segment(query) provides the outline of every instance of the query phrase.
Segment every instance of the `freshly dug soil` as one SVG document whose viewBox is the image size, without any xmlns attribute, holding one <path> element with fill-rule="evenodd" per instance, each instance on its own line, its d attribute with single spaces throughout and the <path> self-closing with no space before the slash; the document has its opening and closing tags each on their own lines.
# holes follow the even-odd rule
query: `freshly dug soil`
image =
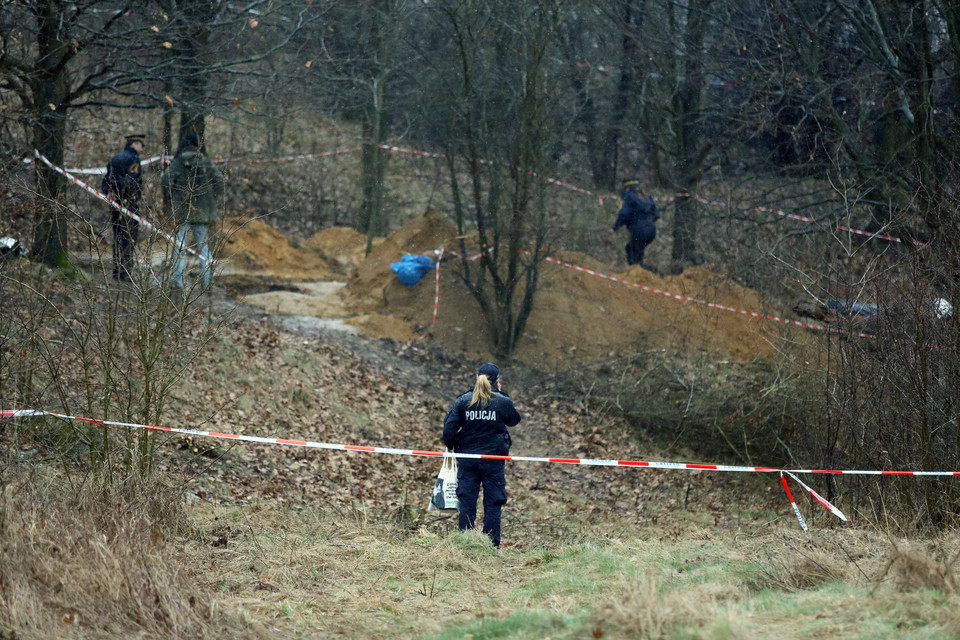
<svg viewBox="0 0 960 640">
<path fill-rule="evenodd" d="M 243 300 L 272 312 L 340 319 L 368 335 L 409 343 L 427 331 L 431 340 L 480 358 L 491 353 L 491 333 L 478 304 L 463 283 L 465 262 L 449 251 L 458 247 L 455 227 L 439 213 L 429 212 L 382 238 L 375 239 L 367 255 L 367 237 L 348 228 L 327 228 L 297 245 L 261 221 L 232 219 L 224 225 L 228 239 L 220 253 L 229 266 L 225 278 L 255 277 L 262 281 L 286 281 L 285 290 L 246 293 Z M 743 362 L 772 357 L 784 325 L 678 298 L 682 296 L 738 310 L 775 313 L 758 292 L 741 287 L 706 267 L 690 267 L 678 276 L 661 277 L 636 265 L 621 273 L 583 253 L 559 252 L 549 257 L 617 278 L 619 283 L 551 262 L 542 263 L 536 302 L 515 356 L 531 365 L 571 364 L 657 349 L 670 356 L 697 357 Z M 440 269 L 440 292 L 436 324 L 431 326 L 435 296 L 435 275 L 429 272 L 412 288 L 399 283 L 389 266 L 406 254 L 425 254 L 435 260 L 441 247 L 447 247 Z M 471 278 L 478 276 L 479 260 L 469 264 Z M 313 284 L 334 282 L 344 283 L 343 287 Z M 522 298 L 522 285 L 515 298 Z"/>
</svg>

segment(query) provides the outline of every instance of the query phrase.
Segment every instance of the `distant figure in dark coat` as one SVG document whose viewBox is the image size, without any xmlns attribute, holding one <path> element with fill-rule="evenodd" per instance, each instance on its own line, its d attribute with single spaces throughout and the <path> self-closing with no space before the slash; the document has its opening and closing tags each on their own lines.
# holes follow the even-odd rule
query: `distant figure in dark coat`
<svg viewBox="0 0 960 640">
<path fill-rule="evenodd" d="M 101 190 L 107 197 L 108 201 L 118 203 L 132 213 L 139 215 L 139 205 L 142 197 L 143 185 L 139 153 L 143 151 L 145 136 L 140 134 L 126 136 L 125 148 L 111 158 L 107 166 L 107 172 L 101 183 Z M 113 278 L 121 280 L 131 280 L 134 250 L 139 234 L 139 222 L 111 206 L 111 219 L 113 230 Z"/>
<path fill-rule="evenodd" d="M 636 189 L 640 181 L 636 179 L 628 179 L 623 184 L 624 189 L 621 196 L 623 204 L 613 228 L 614 232 L 622 226 L 626 226 L 631 234 L 630 240 L 625 247 L 628 265 L 642 264 L 646 247 L 655 239 L 656 229 L 655 222 L 661 217 L 651 195 L 642 200 Z"/>
</svg>

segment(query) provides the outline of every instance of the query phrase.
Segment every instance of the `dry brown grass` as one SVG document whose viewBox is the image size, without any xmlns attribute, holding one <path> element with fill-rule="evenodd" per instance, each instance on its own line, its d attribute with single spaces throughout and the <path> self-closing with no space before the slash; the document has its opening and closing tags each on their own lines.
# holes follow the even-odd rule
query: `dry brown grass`
<svg viewBox="0 0 960 640">
<path fill-rule="evenodd" d="M 960 553 L 955 547 L 949 552 L 953 555 L 945 556 L 943 548 L 934 541 L 923 545 L 909 544 L 904 547 L 896 545 L 889 551 L 889 559 L 881 578 L 891 578 L 897 590 L 902 591 L 933 590 L 956 596 L 958 589 L 957 561 Z"/>
<path fill-rule="evenodd" d="M 699 583 L 683 589 L 676 589 L 673 581 L 663 571 L 658 574 L 644 573 L 622 586 L 621 594 L 611 598 L 602 605 L 601 616 L 612 629 L 629 636 L 645 640 L 653 640 L 670 637 L 681 629 L 723 627 L 730 631 L 736 631 L 735 637 L 742 637 L 742 631 L 736 619 L 725 606 L 736 602 L 747 596 L 746 588 L 735 582 L 724 583 L 712 582 Z"/>
<path fill-rule="evenodd" d="M 467 620 L 490 613 L 490 600 L 499 597 L 505 561 L 483 536 L 475 532 L 448 534 L 399 519 L 350 508 L 323 514 L 305 510 L 298 516 L 263 503 L 225 509 L 198 503 L 192 511 L 200 524 L 202 542 L 189 544 L 184 549 L 193 556 L 199 580 L 227 594 L 255 619 L 266 620 L 287 632 L 350 637 L 409 637 L 423 633 L 435 633 L 457 619 Z M 226 540 L 226 544 L 211 550 L 213 538 Z"/>
<path fill-rule="evenodd" d="M 752 535 L 690 524 L 664 535 L 648 527 L 630 530 L 567 515 L 564 525 L 578 535 L 546 535 L 517 514 L 506 522 L 512 544 L 496 552 L 482 534 L 457 532 L 451 519 L 425 524 L 406 513 L 377 511 L 331 504 L 321 510 L 290 508 L 280 502 L 261 500 L 224 506 L 196 499 L 184 504 L 180 492 L 161 482 L 128 481 L 110 489 L 88 477 L 69 476 L 48 467 L 9 466 L 3 471 L 0 516 L 4 544 L 0 564 L 0 638 L 229 638 L 240 640 L 271 637 L 436 638 L 491 637 L 525 639 L 542 632 L 557 640 L 597 636 L 606 638 L 891 637 L 914 629 L 916 638 L 951 638 L 960 630 L 956 572 L 957 534 L 920 542 L 854 529 L 811 530 L 758 527 Z"/>
<path fill-rule="evenodd" d="M 816 530 L 808 532 L 785 531 L 775 539 L 765 539 L 754 552 L 761 567 L 756 584 L 760 589 L 780 589 L 788 592 L 814 589 L 829 583 L 869 584 L 878 572 L 878 568 L 884 560 L 883 551 L 886 545 L 882 537 L 867 531 Z M 747 541 L 748 548 L 754 545 Z"/>
<path fill-rule="evenodd" d="M 31 473 L 9 465 L 3 472 L 0 493 L 0 531 L 4 543 L 0 561 L 0 633 L 25 640 L 31 638 L 114 638 L 123 637 L 172 638 L 213 637 L 228 629 L 235 638 L 247 638 L 246 624 L 235 614 L 228 613 L 233 607 L 195 585 L 181 554 L 169 543 L 185 533 L 181 502 L 164 483 L 128 479 L 111 487 L 97 482 L 91 477 L 73 477 L 36 467 Z"/>
</svg>

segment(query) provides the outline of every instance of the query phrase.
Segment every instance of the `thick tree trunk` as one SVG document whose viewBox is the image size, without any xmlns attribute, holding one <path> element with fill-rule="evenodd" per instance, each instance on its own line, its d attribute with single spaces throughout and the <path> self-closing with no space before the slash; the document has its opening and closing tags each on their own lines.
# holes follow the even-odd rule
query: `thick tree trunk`
<svg viewBox="0 0 960 640">
<path fill-rule="evenodd" d="M 701 104 L 702 98 L 703 46 L 705 11 L 710 0 L 692 0 L 687 10 L 684 32 L 684 44 L 682 54 L 682 72 L 674 97 L 675 159 L 675 187 L 682 192 L 694 192 L 698 187 L 702 172 L 702 162 L 710 145 L 706 143 L 701 144 Z M 683 265 L 700 263 L 696 240 L 699 229 L 699 208 L 696 201 L 691 198 L 679 198 L 675 210 L 674 232 L 672 253 L 673 271 L 681 270 Z"/>
<path fill-rule="evenodd" d="M 620 64 L 620 75 L 609 122 L 602 136 L 593 166 L 593 177 L 595 183 L 609 191 L 616 191 L 619 167 L 620 141 L 630 103 L 635 94 L 636 76 L 638 69 L 638 50 L 637 39 L 640 37 L 643 25 L 646 0 L 627 0 L 622 4 L 623 16 L 622 52 Z"/>
<path fill-rule="evenodd" d="M 37 36 L 38 62 L 31 78 L 32 108 L 32 135 L 35 148 L 54 164 L 63 165 L 67 110 L 69 102 L 70 84 L 67 63 L 73 54 L 70 48 L 60 40 L 59 26 L 62 18 L 61 8 L 49 3 L 39 3 L 37 10 L 38 32 Z M 36 223 L 32 245 L 32 256 L 49 266 L 60 267 L 68 265 L 67 243 L 68 239 L 68 228 L 60 203 L 65 187 L 64 178 L 38 160 L 36 167 L 37 191 Z"/>
</svg>

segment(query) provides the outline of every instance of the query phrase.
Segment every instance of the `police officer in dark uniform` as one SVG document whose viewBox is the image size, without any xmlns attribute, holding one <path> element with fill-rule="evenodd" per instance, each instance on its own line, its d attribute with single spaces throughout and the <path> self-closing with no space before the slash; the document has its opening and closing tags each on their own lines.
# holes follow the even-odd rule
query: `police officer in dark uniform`
<svg viewBox="0 0 960 640">
<path fill-rule="evenodd" d="M 101 185 L 101 190 L 111 202 L 116 202 L 135 214 L 139 214 L 139 206 L 142 196 L 143 184 L 141 172 L 140 155 L 144 148 L 145 134 L 126 135 L 125 149 L 112 157 L 107 166 L 107 171 Z M 139 236 L 139 222 L 111 206 L 111 219 L 113 230 L 113 278 L 121 280 L 130 280 L 133 266 L 133 252 Z"/>
<path fill-rule="evenodd" d="M 642 264 L 646 247 L 655 239 L 656 233 L 655 222 L 661 217 L 651 195 L 642 200 L 637 191 L 639 180 L 632 178 L 623 182 L 624 189 L 621 196 L 623 204 L 613 228 L 614 232 L 622 226 L 626 226 L 631 234 L 630 240 L 625 247 L 628 265 Z"/>
<path fill-rule="evenodd" d="M 518 424 L 522 419 L 508 395 L 501 390 L 499 367 L 492 363 L 486 363 L 480 367 L 474 388 L 457 397 L 445 418 L 442 439 L 447 448 L 455 452 L 505 456 L 509 454 L 511 439 L 507 429 Z M 475 527 L 478 496 L 482 485 L 484 511 L 483 532 L 490 537 L 494 545 L 499 548 L 501 539 L 501 508 L 507 501 L 505 486 L 505 460 L 458 458 L 457 481 L 457 495 L 459 502 L 459 529 L 463 530 Z"/>
</svg>

